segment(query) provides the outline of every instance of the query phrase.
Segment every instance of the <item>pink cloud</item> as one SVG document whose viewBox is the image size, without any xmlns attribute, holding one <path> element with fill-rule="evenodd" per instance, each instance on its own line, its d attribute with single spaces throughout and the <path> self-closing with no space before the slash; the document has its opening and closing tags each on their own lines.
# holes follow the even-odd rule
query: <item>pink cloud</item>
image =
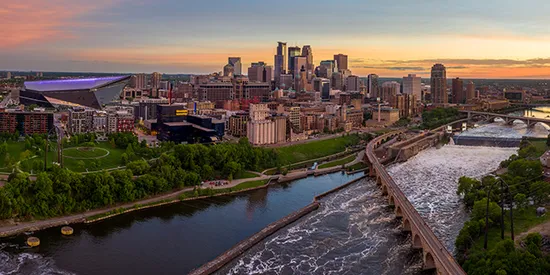
<svg viewBox="0 0 550 275">
<path fill-rule="evenodd" d="M 31 42 L 35 43 L 39 42 L 41 43 L 63 39 L 68 39 L 76 36 L 71 29 L 81 26 L 89 25 L 89 22 L 78 22 L 80 16 L 113 4 L 118 1 L 100 0 L 89 1 L 81 0 L 26 0 L 19 3 L 11 1 L 0 7 L 0 22 L 2 22 L 2 28 L 0 28 L 0 48 L 13 48 Z"/>
</svg>

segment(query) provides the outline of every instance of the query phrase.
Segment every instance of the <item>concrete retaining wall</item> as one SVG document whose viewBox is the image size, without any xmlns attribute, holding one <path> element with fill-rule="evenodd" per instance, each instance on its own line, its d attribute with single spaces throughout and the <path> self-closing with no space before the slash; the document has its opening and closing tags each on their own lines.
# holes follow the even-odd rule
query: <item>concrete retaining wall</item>
<svg viewBox="0 0 550 275">
<path fill-rule="evenodd" d="M 210 262 L 190 272 L 189 275 L 195 275 L 212 274 L 231 261 L 252 247 L 280 229 L 292 223 L 302 217 L 315 210 L 319 207 L 319 203 L 315 201 L 307 206 L 275 222 L 271 224 L 252 236 L 242 241 Z"/>
<path fill-rule="evenodd" d="M 277 231 L 289 225 L 304 216 L 319 208 L 320 204 L 318 200 L 340 190 L 345 188 L 350 185 L 366 178 L 369 175 L 365 175 L 333 189 L 314 197 L 313 202 L 307 206 L 275 222 L 271 224 L 252 236 L 240 242 L 236 245 L 213 260 L 196 269 L 189 273 L 191 275 L 198 275 L 211 274 L 217 271 L 225 265 L 232 261 L 252 247 Z"/>
</svg>

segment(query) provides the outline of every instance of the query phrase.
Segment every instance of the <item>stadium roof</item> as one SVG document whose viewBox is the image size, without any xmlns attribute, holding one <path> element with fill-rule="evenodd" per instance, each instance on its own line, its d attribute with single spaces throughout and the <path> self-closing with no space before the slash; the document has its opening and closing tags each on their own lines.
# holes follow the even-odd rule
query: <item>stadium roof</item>
<svg viewBox="0 0 550 275">
<path fill-rule="evenodd" d="M 28 81 L 24 83 L 25 89 L 30 90 L 43 92 L 54 91 L 66 91 L 77 90 L 96 89 L 123 80 L 127 79 L 131 76 L 117 76 L 113 77 L 102 77 L 94 78 L 72 79 L 57 80 L 35 81 Z"/>
</svg>

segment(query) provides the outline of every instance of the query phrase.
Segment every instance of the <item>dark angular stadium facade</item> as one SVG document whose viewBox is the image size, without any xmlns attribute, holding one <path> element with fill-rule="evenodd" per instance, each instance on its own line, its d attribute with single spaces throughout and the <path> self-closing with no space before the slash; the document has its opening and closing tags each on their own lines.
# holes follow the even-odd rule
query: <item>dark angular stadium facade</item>
<svg viewBox="0 0 550 275">
<path fill-rule="evenodd" d="M 129 83 L 131 76 L 118 76 L 114 77 L 105 77 L 78 79 L 52 80 L 42 81 L 29 81 L 24 83 L 24 87 L 20 92 L 20 103 L 26 105 L 35 104 L 39 106 L 51 108 L 58 108 L 64 106 L 82 106 L 96 109 L 100 109 L 106 104 L 118 98 L 126 85 Z"/>
</svg>

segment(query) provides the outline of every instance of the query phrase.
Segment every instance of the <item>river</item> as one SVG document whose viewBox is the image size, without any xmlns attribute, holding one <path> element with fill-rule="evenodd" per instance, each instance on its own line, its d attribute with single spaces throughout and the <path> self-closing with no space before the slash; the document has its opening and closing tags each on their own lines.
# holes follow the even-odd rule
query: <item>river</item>
<svg viewBox="0 0 550 275">
<path fill-rule="evenodd" d="M 309 204 L 315 196 L 334 188 L 362 175 L 350 175 L 336 173 L 328 175 L 308 178 L 285 184 L 281 184 L 235 196 L 218 197 L 186 202 L 133 212 L 90 225 L 74 225 L 75 235 L 67 237 L 61 235 L 58 227 L 33 234 L 41 239 L 41 247 L 31 249 L 26 246 L 24 236 L 0 240 L 0 274 L 163 274 L 184 274 L 214 258 L 245 238 L 259 231 L 267 225 Z"/>
</svg>

